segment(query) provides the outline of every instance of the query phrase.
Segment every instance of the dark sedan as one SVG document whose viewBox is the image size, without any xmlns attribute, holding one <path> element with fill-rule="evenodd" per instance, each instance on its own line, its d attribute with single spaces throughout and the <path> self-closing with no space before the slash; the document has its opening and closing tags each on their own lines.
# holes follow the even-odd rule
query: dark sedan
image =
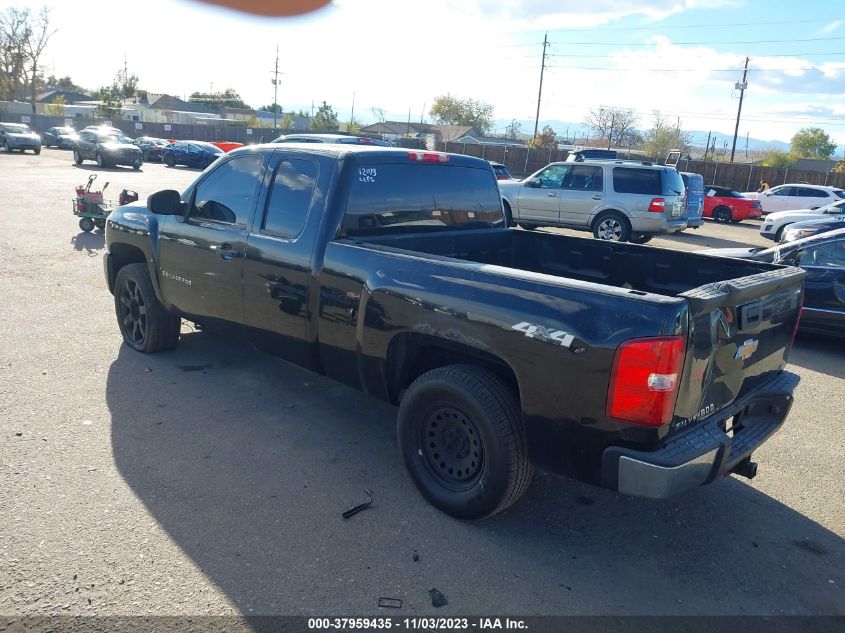
<svg viewBox="0 0 845 633">
<path fill-rule="evenodd" d="M 800 222 L 796 222 L 785 227 L 782 233 L 780 241 L 782 243 L 790 242 L 822 233 L 841 228 L 845 228 L 845 215 L 838 215 L 825 219 L 817 219 Z"/>
<path fill-rule="evenodd" d="M 27 150 L 31 150 L 36 154 L 40 154 L 41 150 L 41 139 L 39 135 L 35 133 L 25 124 L 7 123 L 0 123 L 0 147 L 5 147 L 6 152 L 11 152 L 14 150 L 19 150 L 23 152 Z"/>
<path fill-rule="evenodd" d="M 807 272 L 804 284 L 804 300 L 803 311 L 799 326 L 799 330 L 845 338 L 845 227 L 767 249 L 754 248 L 746 249 L 711 249 L 698 252 L 709 255 L 736 257 L 799 266 Z"/>
<path fill-rule="evenodd" d="M 170 167 L 181 165 L 204 169 L 212 163 L 220 156 L 224 154 L 223 150 L 210 143 L 195 141 L 182 141 L 171 144 L 165 148 L 162 155 L 163 160 L 166 165 Z"/>
<path fill-rule="evenodd" d="M 100 128 L 86 128 L 79 133 L 79 137 L 75 143 L 73 155 L 74 161 L 78 166 L 85 160 L 94 160 L 99 167 L 107 167 L 117 165 L 129 165 L 138 170 L 143 165 L 142 151 L 130 142 L 118 129 L 102 127 Z"/>
<path fill-rule="evenodd" d="M 72 127 L 67 126 L 65 127 L 52 127 L 45 131 L 42 136 L 42 140 L 43 146 L 47 147 L 54 146 L 60 149 L 72 149 L 78 137 L 77 131 Z"/>
<path fill-rule="evenodd" d="M 144 161 L 149 162 L 154 161 L 161 162 L 165 148 L 171 145 L 167 140 L 153 137 L 138 137 L 132 142 L 141 149 Z"/>
</svg>

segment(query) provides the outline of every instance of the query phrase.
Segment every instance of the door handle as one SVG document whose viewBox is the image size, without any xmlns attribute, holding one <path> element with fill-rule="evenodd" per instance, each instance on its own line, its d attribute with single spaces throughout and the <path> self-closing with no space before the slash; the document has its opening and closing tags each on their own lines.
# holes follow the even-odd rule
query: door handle
<svg viewBox="0 0 845 633">
<path fill-rule="evenodd" d="M 550 192 L 546 194 L 548 195 L 546 196 L 551 197 L 556 197 L 556 193 L 552 192 Z"/>
<path fill-rule="evenodd" d="M 217 247 L 218 253 L 223 260 L 227 261 L 238 258 L 242 257 L 242 251 L 232 249 L 231 243 L 224 243 Z"/>
<path fill-rule="evenodd" d="M 601 195 L 595 194 L 592 197 L 593 200 L 600 200 L 602 199 Z"/>
</svg>

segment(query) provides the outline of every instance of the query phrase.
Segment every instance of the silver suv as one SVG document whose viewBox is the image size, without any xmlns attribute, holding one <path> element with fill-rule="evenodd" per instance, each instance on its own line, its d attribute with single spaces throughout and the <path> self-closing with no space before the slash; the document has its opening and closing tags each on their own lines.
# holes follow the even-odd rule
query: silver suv
<svg viewBox="0 0 845 633">
<path fill-rule="evenodd" d="M 597 239 L 645 243 L 656 234 L 682 231 L 687 225 L 684 217 L 685 201 L 685 190 L 682 178 L 675 168 L 638 161 L 604 160 L 586 160 L 578 163 L 557 162 L 549 165 L 522 181 L 500 181 L 499 186 L 503 200 L 515 221 L 524 228 L 531 229 L 541 226 L 557 226 L 591 231 Z"/>
</svg>

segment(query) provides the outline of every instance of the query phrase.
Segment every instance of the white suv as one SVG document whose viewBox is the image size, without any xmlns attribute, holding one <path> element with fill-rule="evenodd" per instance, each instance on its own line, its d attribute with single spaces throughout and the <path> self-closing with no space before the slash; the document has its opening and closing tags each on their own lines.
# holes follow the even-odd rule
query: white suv
<svg viewBox="0 0 845 633">
<path fill-rule="evenodd" d="M 762 192 L 758 196 L 761 206 L 764 215 L 772 212 L 802 209 L 813 209 L 827 205 L 839 199 L 845 198 L 845 192 L 842 188 L 802 184 L 783 184 Z"/>
<path fill-rule="evenodd" d="M 780 241 L 784 229 L 791 224 L 811 220 L 832 219 L 843 216 L 845 212 L 845 199 L 841 199 L 826 206 L 812 210 L 808 209 L 775 212 L 767 215 L 760 229 L 761 236 L 774 241 Z"/>
</svg>

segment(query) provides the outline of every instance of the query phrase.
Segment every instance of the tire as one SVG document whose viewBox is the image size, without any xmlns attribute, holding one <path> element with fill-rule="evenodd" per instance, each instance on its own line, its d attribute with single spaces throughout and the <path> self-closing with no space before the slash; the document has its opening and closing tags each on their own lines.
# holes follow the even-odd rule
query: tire
<svg viewBox="0 0 845 633">
<path fill-rule="evenodd" d="M 8 141 L 5 144 L 5 148 L 6 152 L 10 153 L 12 152 L 12 148 Z"/>
<path fill-rule="evenodd" d="M 95 153 L 95 160 L 99 168 L 103 168 L 107 167 L 107 165 L 106 160 L 105 160 L 100 152 Z"/>
<path fill-rule="evenodd" d="M 82 164 L 83 160 L 81 155 L 78 150 L 74 150 L 73 153 L 73 158 L 74 162 L 78 165 Z"/>
<path fill-rule="evenodd" d="M 86 232 L 90 232 L 94 230 L 95 224 L 92 218 L 84 217 L 79 220 L 79 227 L 82 231 Z"/>
<path fill-rule="evenodd" d="M 132 167 L 136 171 L 140 170 L 142 165 L 142 161 L 140 159 L 133 162 Z"/>
<path fill-rule="evenodd" d="M 166 165 L 167 167 L 171 167 L 171 168 L 175 166 L 175 160 L 170 156 L 163 158 L 163 161 Z"/>
<path fill-rule="evenodd" d="M 632 233 L 628 241 L 635 244 L 645 244 L 653 239 L 654 235 L 650 234 L 636 233 Z"/>
<path fill-rule="evenodd" d="M 173 349 L 178 343 L 181 319 L 168 313 L 156 297 L 145 262 L 126 265 L 118 271 L 114 286 L 114 295 L 115 309 L 119 327 L 125 343 L 134 350 L 145 353 L 154 353 Z"/>
<path fill-rule="evenodd" d="M 36 155 L 40 155 L 41 151 L 41 148 L 39 147 L 34 150 L 34 154 Z"/>
<path fill-rule="evenodd" d="M 627 219 L 621 214 L 617 212 L 603 212 L 594 220 L 592 232 L 595 238 L 608 241 L 616 241 L 625 242 L 629 241 L 631 234 L 631 228 Z"/>
<path fill-rule="evenodd" d="M 471 365 L 452 365 L 432 370 L 418 377 L 405 393 L 400 405 L 397 425 L 398 443 L 406 467 L 419 492 L 435 507 L 452 516 L 462 519 L 479 519 L 494 515 L 516 502 L 527 489 L 533 474 L 533 467 L 528 460 L 526 432 L 517 398 L 509 387 L 493 372 Z"/>
<path fill-rule="evenodd" d="M 104 219 L 94 219 L 93 221 L 96 228 L 100 230 L 101 230 L 105 229 L 106 223 Z"/>
<path fill-rule="evenodd" d="M 518 223 L 518 224 L 522 229 L 531 231 L 536 229 L 539 227 L 536 225 L 522 223 Z"/>
<path fill-rule="evenodd" d="M 731 210 L 727 207 L 721 206 L 714 209 L 712 215 L 713 219 L 718 222 L 723 223 L 728 223 L 733 221 Z"/>
<path fill-rule="evenodd" d="M 789 225 L 790 224 L 784 224 L 784 225 L 780 227 L 777 231 L 775 235 L 775 239 L 774 241 L 779 244 L 782 238 L 782 237 L 785 230 Z"/>
</svg>

